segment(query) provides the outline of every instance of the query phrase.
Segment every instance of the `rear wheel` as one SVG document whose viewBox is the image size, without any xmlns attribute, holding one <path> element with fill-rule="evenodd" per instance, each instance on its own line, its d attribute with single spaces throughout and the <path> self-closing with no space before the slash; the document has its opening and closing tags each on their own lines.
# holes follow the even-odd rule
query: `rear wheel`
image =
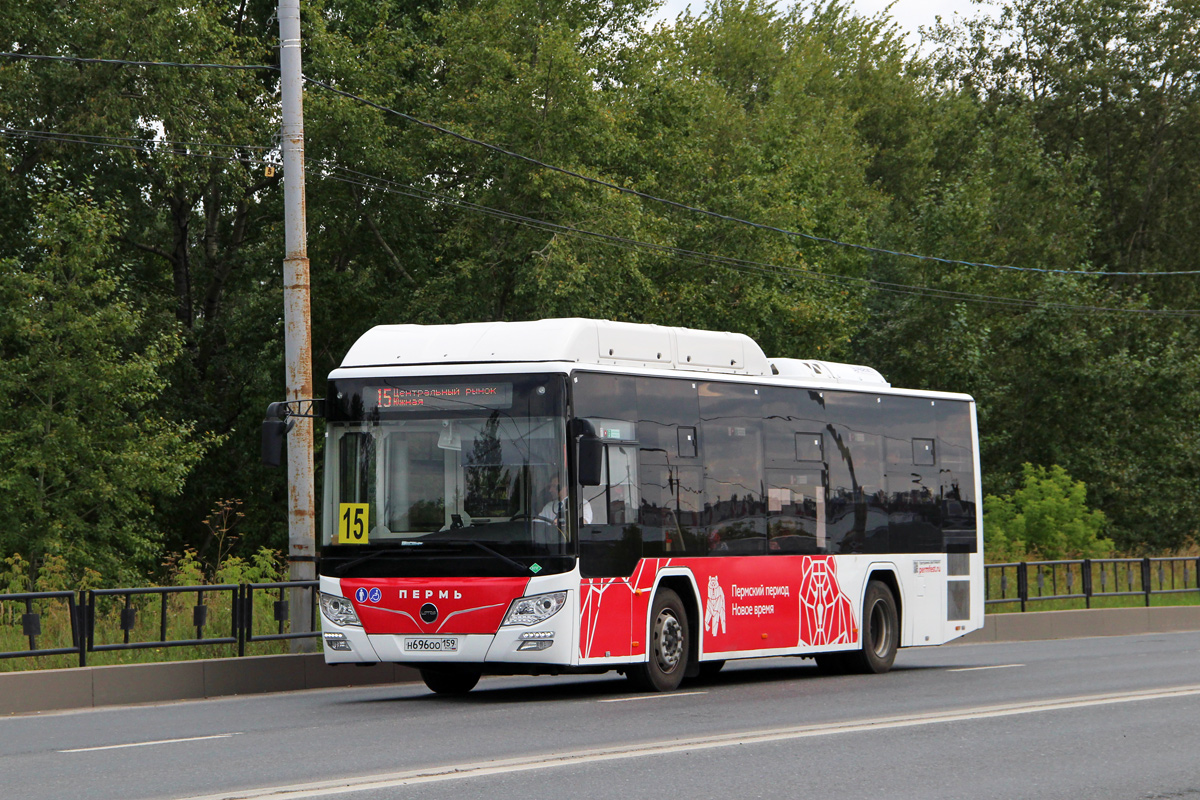
<svg viewBox="0 0 1200 800">
<path fill-rule="evenodd" d="M 452 695 L 459 695 L 468 693 L 475 687 L 481 676 L 480 671 L 468 670 L 460 670 L 450 671 L 427 669 L 421 669 L 420 673 L 424 682 L 429 689 L 437 694 Z"/>
<path fill-rule="evenodd" d="M 899 637 L 898 615 L 894 598 L 890 588 L 881 581 L 869 581 L 864 601 L 863 614 L 862 649 L 850 655 L 850 666 L 853 671 L 861 673 L 886 673 L 892 666 L 897 652 Z"/>
<path fill-rule="evenodd" d="M 672 691 L 678 687 L 687 669 L 689 645 L 688 621 L 685 609 L 679 597 L 673 590 L 664 588 L 656 593 L 651 612 L 651 624 L 647 663 L 632 665 L 626 674 L 637 689 L 645 691 Z"/>
</svg>

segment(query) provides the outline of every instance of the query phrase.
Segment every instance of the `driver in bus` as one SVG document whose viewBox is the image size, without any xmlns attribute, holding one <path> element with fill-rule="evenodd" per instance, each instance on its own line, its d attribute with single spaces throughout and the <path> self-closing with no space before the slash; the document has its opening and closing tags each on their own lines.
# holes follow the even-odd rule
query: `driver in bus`
<svg viewBox="0 0 1200 800">
<path fill-rule="evenodd" d="M 568 495 L 567 488 L 561 485 L 559 476 L 553 474 L 550 479 L 549 488 L 551 499 L 537 514 L 538 518 L 551 522 L 563 530 L 568 508 Z M 590 503 L 585 499 L 581 499 L 582 521 L 584 525 L 592 524 L 593 512 Z"/>
</svg>

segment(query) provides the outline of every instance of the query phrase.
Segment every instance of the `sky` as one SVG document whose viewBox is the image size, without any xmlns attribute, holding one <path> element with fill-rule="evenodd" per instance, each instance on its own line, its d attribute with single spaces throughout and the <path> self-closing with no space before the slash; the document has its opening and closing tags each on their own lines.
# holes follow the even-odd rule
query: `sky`
<svg viewBox="0 0 1200 800">
<path fill-rule="evenodd" d="M 909 33 L 913 43 L 917 44 L 917 29 L 923 26 L 931 27 L 939 14 L 948 22 L 956 13 L 967 19 L 982 14 L 988 6 L 975 4 L 968 0 L 896 0 L 891 10 L 891 16 Z M 686 7 L 690 5 L 694 13 L 702 12 L 706 0 L 666 0 L 658 19 L 671 20 Z M 849 0 L 850 5 L 862 16 L 871 16 L 885 9 L 890 0 Z M 779 8 L 790 5 L 789 0 L 780 0 Z"/>
</svg>

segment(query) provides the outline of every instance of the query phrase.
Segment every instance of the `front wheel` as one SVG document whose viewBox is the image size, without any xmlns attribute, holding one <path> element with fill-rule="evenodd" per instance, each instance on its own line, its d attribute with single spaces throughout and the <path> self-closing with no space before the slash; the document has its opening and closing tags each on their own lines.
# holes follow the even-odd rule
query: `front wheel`
<svg viewBox="0 0 1200 800">
<path fill-rule="evenodd" d="M 687 668 L 689 649 L 689 631 L 686 611 L 678 595 L 672 590 L 663 588 L 656 593 L 651 612 L 651 624 L 647 663 L 634 665 L 628 670 L 627 675 L 636 688 L 643 691 L 672 691 L 680 685 Z"/>
<path fill-rule="evenodd" d="M 884 673 L 891 669 L 897 652 L 899 637 L 898 615 L 894 597 L 889 587 L 881 581 L 870 581 L 865 596 L 863 611 L 862 650 L 850 655 L 850 665 L 853 671 L 866 674 L 873 673 L 877 674 Z"/>
<path fill-rule="evenodd" d="M 466 670 L 447 671 L 428 669 L 421 669 L 420 674 L 427 687 L 434 693 L 448 695 L 461 695 L 470 692 L 476 685 L 480 679 L 481 675 L 480 671 Z"/>
</svg>

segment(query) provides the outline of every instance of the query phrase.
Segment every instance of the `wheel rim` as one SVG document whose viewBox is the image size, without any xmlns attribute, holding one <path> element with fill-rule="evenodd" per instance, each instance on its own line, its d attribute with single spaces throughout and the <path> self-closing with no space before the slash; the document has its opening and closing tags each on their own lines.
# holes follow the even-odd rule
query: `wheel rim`
<svg viewBox="0 0 1200 800">
<path fill-rule="evenodd" d="M 678 667 L 683 655 L 683 631 L 678 619 L 670 610 L 663 610 L 655 620 L 654 633 L 655 648 L 654 655 L 660 670 L 664 673 L 669 673 Z"/>
<path fill-rule="evenodd" d="M 872 607 L 870 617 L 870 629 L 872 650 L 878 658 L 885 658 L 889 652 L 891 629 L 885 604 L 877 601 Z"/>
</svg>

